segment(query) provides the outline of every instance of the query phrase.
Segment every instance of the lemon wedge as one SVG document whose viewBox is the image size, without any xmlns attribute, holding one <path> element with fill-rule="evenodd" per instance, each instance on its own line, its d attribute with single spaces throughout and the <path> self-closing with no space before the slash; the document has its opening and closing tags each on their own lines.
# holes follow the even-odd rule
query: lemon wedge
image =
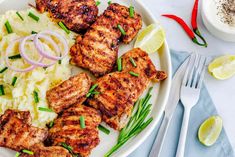
<svg viewBox="0 0 235 157">
<path fill-rule="evenodd" d="M 152 24 L 142 30 L 138 35 L 135 43 L 134 47 L 138 47 L 147 52 L 148 53 L 152 53 L 157 51 L 163 44 L 165 40 L 165 32 L 161 25 L 159 24 Z"/>
<path fill-rule="evenodd" d="M 224 55 L 226 56 L 222 56 L 218 58 L 217 58 L 210 63 L 208 67 L 208 71 L 210 72 L 212 76 L 216 78 L 216 79 L 223 80 L 227 79 L 233 76 L 234 74 L 235 76 L 235 55 Z"/>
<path fill-rule="evenodd" d="M 218 138 L 221 132 L 222 128 L 222 119 L 218 116 L 211 116 L 211 117 L 204 121 L 201 125 L 198 132 L 198 137 L 200 142 L 206 146 L 210 146 L 214 144 Z"/>
</svg>

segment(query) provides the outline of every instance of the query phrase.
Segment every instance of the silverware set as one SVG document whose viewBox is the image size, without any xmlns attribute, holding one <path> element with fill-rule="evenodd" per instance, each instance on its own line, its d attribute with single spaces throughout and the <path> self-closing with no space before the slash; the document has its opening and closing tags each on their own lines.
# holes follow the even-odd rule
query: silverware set
<svg viewBox="0 0 235 157">
<path fill-rule="evenodd" d="M 185 143 L 186 143 L 188 126 L 189 122 L 190 114 L 191 109 L 196 105 L 199 99 L 205 73 L 205 68 L 208 60 L 207 57 L 198 54 L 192 53 L 184 62 L 179 68 L 175 74 L 172 81 L 172 85 L 168 101 L 164 112 L 164 116 L 157 136 L 150 152 L 149 157 L 160 157 L 160 155 L 165 138 L 167 134 L 167 131 L 171 121 L 175 121 L 172 118 L 179 101 L 181 101 L 183 105 L 184 109 L 184 113 L 178 145 L 176 155 L 176 157 L 184 157 Z"/>
</svg>

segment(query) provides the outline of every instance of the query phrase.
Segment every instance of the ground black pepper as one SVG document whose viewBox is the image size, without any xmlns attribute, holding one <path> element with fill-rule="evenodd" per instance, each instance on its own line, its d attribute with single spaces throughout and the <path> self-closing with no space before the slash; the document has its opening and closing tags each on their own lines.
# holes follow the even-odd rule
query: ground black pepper
<svg viewBox="0 0 235 157">
<path fill-rule="evenodd" d="M 219 0 L 218 6 L 217 8 L 219 17 L 220 15 L 220 20 L 224 23 L 225 23 L 231 26 L 235 26 L 235 0 Z"/>
</svg>

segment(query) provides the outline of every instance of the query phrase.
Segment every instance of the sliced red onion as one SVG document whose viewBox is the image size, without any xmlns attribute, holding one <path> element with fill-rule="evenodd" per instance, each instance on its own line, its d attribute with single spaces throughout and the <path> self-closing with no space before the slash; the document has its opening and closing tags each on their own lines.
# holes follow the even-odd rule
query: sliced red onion
<svg viewBox="0 0 235 157">
<path fill-rule="evenodd" d="M 22 39 L 22 40 L 20 44 L 20 53 L 23 58 L 29 63 L 35 66 L 43 67 L 47 67 L 51 66 L 55 64 L 55 61 L 52 61 L 54 62 L 48 64 L 42 63 L 42 62 L 44 58 L 41 54 L 40 57 L 41 58 L 37 61 L 30 59 L 25 53 L 25 47 L 26 41 L 34 39 L 34 37 L 37 35 L 35 34 L 28 36 Z M 46 39 L 48 41 L 53 45 L 55 45 L 54 41 L 52 40 L 48 37 L 44 36 L 45 37 L 40 37 Z M 38 47 L 35 44 L 36 48 Z"/>
<path fill-rule="evenodd" d="M 23 69 L 17 68 L 13 66 L 9 63 L 9 57 L 8 59 L 9 56 L 8 55 L 11 51 L 13 46 L 14 46 L 16 42 L 19 42 L 23 39 L 21 38 L 19 39 L 13 40 L 9 46 L 8 47 L 6 51 L 5 61 L 8 68 L 14 71 L 19 72 L 28 72 L 34 69 L 36 66 L 33 66 L 33 65 L 27 68 Z"/>
<path fill-rule="evenodd" d="M 60 60 L 64 58 L 68 53 L 69 49 L 68 44 L 65 38 L 58 33 L 57 33 L 53 31 L 47 30 L 48 31 L 43 31 L 35 35 L 34 42 L 36 47 L 41 55 L 46 58 L 53 60 Z M 49 35 L 54 36 L 58 39 L 59 39 L 62 44 L 63 44 L 64 50 L 62 54 L 59 55 L 61 56 L 54 56 L 49 54 L 45 51 L 44 51 L 42 43 L 39 40 L 39 38 L 43 38 L 46 36 L 44 35 Z M 58 48 L 59 50 L 59 47 Z"/>
</svg>

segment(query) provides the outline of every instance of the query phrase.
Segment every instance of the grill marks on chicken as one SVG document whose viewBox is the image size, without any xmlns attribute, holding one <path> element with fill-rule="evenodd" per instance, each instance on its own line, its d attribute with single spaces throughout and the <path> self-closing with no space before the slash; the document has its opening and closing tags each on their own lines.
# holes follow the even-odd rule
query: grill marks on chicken
<svg viewBox="0 0 235 157">
<path fill-rule="evenodd" d="M 132 50 L 128 52 L 122 56 L 123 60 L 123 72 L 114 72 L 106 75 L 100 78 L 94 83 L 99 85 L 96 89 L 101 94 L 96 95 L 92 98 L 88 99 L 88 104 L 95 108 L 100 110 L 102 114 L 102 119 L 109 125 L 113 128 L 117 130 L 121 129 L 125 126 L 128 121 L 130 115 L 134 104 L 149 84 L 151 80 L 156 79 L 158 73 L 149 57 L 147 53 L 138 48 Z M 138 67 L 134 67 L 130 61 L 130 56 L 134 59 Z M 128 73 L 132 71 L 140 75 L 137 77 L 133 76 Z M 157 78 L 161 80 L 166 78 Z"/>
<path fill-rule="evenodd" d="M 75 45 L 71 48 L 70 53 L 72 57 L 71 62 L 72 63 L 78 66 L 90 70 L 96 77 L 101 76 L 110 72 L 115 64 L 117 58 L 119 43 L 119 41 L 123 41 L 125 43 L 129 43 L 136 35 L 142 26 L 142 20 L 139 14 L 135 13 L 134 18 L 129 17 L 129 10 L 127 7 L 120 5 L 116 3 L 113 3 L 106 9 L 102 15 L 98 17 L 95 23 L 91 25 L 90 29 L 87 31 L 83 37 L 79 36 L 76 41 Z M 123 36 L 117 26 L 119 23 L 127 34 Z"/>
<path fill-rule="evenodd" d="M 74 104 L 78 102 L 80 103 L 84 102 L 86 98 L 86 94 L 87 94 L 90 88 L 91 84 L 91 78 L 85 73 L 81 73 L 68 79 L 58 86 L 53 88 L 53 89 L 48 90 L 46 96 L 50 107 L 57 113 L 59 113 L 65 109 L 69 108 L 70 107 Z"/>
<path fill-rule="evenodd" d="M 19 111 L 7 109 L 5 112 L 0 118 L 0 146 L 9 148 L 14 150 L 19 151 L 23 149 L 28 149 L 33 146 L 33 145 L 41 142 L 44 141 L 48 134 L 48 133 L 47 129 L 36 128 L 36 127 L 31 126 L 31 120 L 29 111 Z"/>
<path fill-rule="evenodd" d="M 24 153 L 21 154 L 20 157 L 72 157 L 72 155 L 64 148 L 59 146 L 55 146 L 45 147 L 44 145 L 40 144 L 35 144 L 37 145 L 33 145 L 30 149 L 34 154 L 32 155 Z"/>
<path fill-rule="evenodd" d="M 49 134 L 48 143 L 51 143 L 53 145 L 59 145 L 63 142 L 72 147 L 74 153 L 79 154 L 83 157 L 84 157 L 88 156 L 93 148 L 96 147 L 99 143 L 98 125 L 101 123 L 101 118 L 100 113 L 96 110 L 92 108 L 82 105 L 78 104 L 66 110 L 55 120 L 54 125 L 49 131 Z M 83 116 L 85 119 L 85 126 L 86 126 L 83 130 L 80 125 L 80 116 Z"/>
<path fill-rule="evenodd" d="M 95 20 L 98 14 L 98 8 L 96 5 L 94 0 L 36 0 L 36 5 L 37 9 L 41 12 L 48 11 L 50 15 L 53 19 L 57 21 L 61 21 L 71 30 L 76 31 L 74 32 L 79 32 L 82 30 L 86 30 Z"/>
</svg>

